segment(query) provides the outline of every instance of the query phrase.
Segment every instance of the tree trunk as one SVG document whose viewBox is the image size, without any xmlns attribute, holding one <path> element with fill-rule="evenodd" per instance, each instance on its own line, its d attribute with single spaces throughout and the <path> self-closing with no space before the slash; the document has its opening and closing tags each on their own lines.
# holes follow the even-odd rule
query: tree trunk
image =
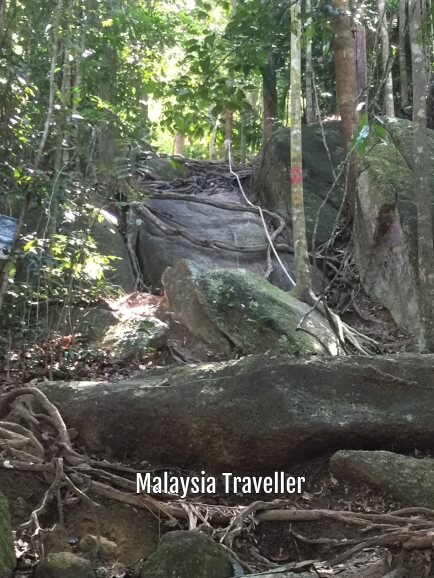
<svg viewBox="0 0 434 578">
<path fill-rule="evenodd" d="M 378 14 L 380 26 L 381 47 L 382 55 L 382 67 L 384 82 L 384 106 L 385 114 L 390 117 L 395 117 L 393 91 L 392 64 L 390 52 L 390 45 L 385 4 L 385 0 L 378 0 Z"/>
<path fill-rule="evenodd" d="M 216 119 L 214 124 L 210 138 L 209 149 L 209 156 L 210 160 L 215 160 L 217 159 L 216 146 L 216 142 L 217 134 L 219 126 L 219 121 L 220 120 Z"/>
<path fill-rule="evenodd" d="M 57 130 L 56 145 L 54 159 L 54 176 L 48 216 L 47 230 L 50 237 L 56 233 L 60 202 L 61 182 L 61 177 L 64 167 L 69 161 L 69 151 L 63 147 L 65 132 L 65 118 L 67 113 L 70 108 L 71 84 L 71 75 L 70 52 L 69 42 L 70 42 L 69 32 L 67 30 L 64 49 L 64 53 L 62 73 L 62 82 L 60 94 L 61 102 L 61 108 L 57 124 Z"/>
<path fill-rule="evenodd" d="M 301 39 L 300 8 L 301 0 L 297 0 L 291 6 L 291 131 L 290 167 L 291 179 L 291 204 L 292 226 L 295 266 L 296 285 L 292 292 L 294 296 L 309 303 L 312 294 L 305 220 L 303 183 L 302 152 L 301 114 Z"/>
<path fill-rule="evenodd" d="M 409 102 L 408 78 L 407 69 L 406 46 L 406 36 L 407 18 L 406 14 L 407 4 L 407 0 L 400 0 L 399 23 L 399 56 L 400 78 L 401 109 L 407 106 Z"/>
<path fill-rule="evenodd" d="M 363 0 L 357 2 L 356 13 L 355 40 L 356 58 L 356 67 L 358 102 L 365 102 L 365 110 L 367 110 L 368 86 L 367 61 L 366 48 L 366 31 L 364 23 L 364 10 L 365 6 Z"/>
<path fill-rule="evenodd" d="M 357 130 L 357 113 L 356 109 L 358 96 L 356 68 L 355 41 L 353 34 L 351 18 L 349 14 L 346 0 L 334 0 L 334 12 L 332 16 L 333 42 L 335 65 L 337 101 L 342 123 L 343 140 L 346 151 L 350 153 L 352 140 Z M 357 173 L 356 158 L 351 154 L 347 179 L 348 207 L 351 215 L 354 211 L 354 207 Z"/>
<path fill-rule="evenodd" d="M 267 143 L 273 132 L 275 121 L 278 115 L 278 103 L 276 83 L 276 73 L 274 55 L 272 50 L 270 47 L 268 54 L 268 59 L 266 64 L 261 67 L 261 71 L 263 82 L 263 146 Z"/>
<path fill-rule="evenodd" d="M 426 123 L 427 119 L 427 96 L 429 88 L 429 70 L 428 47 L 424 45 L 423 37 L 421 33 L 423 21 L 422 17 L 423 11 L 422 0 L 409 0 L 410 34 L 412 62 L 413 97 L 415 193 L 417 208 L 417 216 L 419 291 L 420 323 L 421 327 L 419 343 L 420 349 L 434 351 L 434 265 L 433 226 L 430 181 L 430 161 Z"/>
<path fill-rule="evenodd" d="M 82 68 L 83 54 L 85 50 L 86 42 L 86 27 L 84 23 L 82 23 L 75 56 L 75 73 L 72 82 L 72 111 L 73 115 L 78 114 L 78 109 L 83 97 L 82 90 Z M 75 166 L 77 174 L 79 174 L 81 166 L 80 149 L 80 139 L 81 127 L 80 123 L 77 123 L 74 131 L 75 147 Z"/>
<path fill-rule="evenodd" d="M 185 140 L 185 136 L 181 133 L 178 132 L 175 136 L 174 141 L 174 152 L 173 150 L 174 155 L 180 156 L 184 156 Z"/>
<path fill-rule="evenodd" d="M 233 110 L 227 110 L 225 114 L 225 141 L 230 141 L 231 145 L 233 141 Z M 232 12 L 233 13 L 236 11 L 237 0 L 231 0 Z M 229 154 L 230 150 L 228 146 L 225 146 L 225 153 L 224 153 L 226 162 L 229 158 Z"/>
<path fill-rule="evenodd" d="M 6 4 L 6 0 L 0 0 L 0 50 L 3 46 L 3 44 L 6 31 L 5 20 Z"/>
<path fill-rule="evenodd" d="M 246 111 L 241 112 L 241 118 L 240 141 L 240 160 L 241 164 L 245 164 L 247 159 L 247 122 L 248 116 Z"/>
<path fill-rule="evenodd" d="M 313 88 L 312 45 L 312 40 L 309 34 L 306 40 L 306 60 L 305 79 L 306 101 L 306 125 L 315 124 L 316 117 L 313 96 Z M 308 18 L 307 24 L 308 26 L 312 23 L 311 12 L 311 0 L 306 0 L 306 11 Z"/>
<path fill-rule="evenodd" d="M 225 142 L 228 141 L 232 144 L 233 138 L 233 111 L 227 110 L 225 114 Z M 225 146 L 225 160 L 227 161 L 229 157 L 229 148 Z"/>
</svg>

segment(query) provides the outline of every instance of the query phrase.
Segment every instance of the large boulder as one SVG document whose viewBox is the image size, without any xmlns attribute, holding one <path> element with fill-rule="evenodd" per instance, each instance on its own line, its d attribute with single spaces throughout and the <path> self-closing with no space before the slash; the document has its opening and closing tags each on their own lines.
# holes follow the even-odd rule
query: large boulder
<svg viewBox="0 0 434 578">
<path fill-rule="evenodd" d="M 345 156 L 342 142 L 341 127 L 338 121 L 324 123 L 324 132 L 319 125 L 304 126 L 302 131 L 303 177 L 307 235 L 310 243 L 317 219 L 318 221 L 315 241 L 316 245 L 327 241 L 334 226 L 342 199 L 342 189 L 336 185 L 331 192 L 335 177 L 333 172 Z M 254 186 L 256 192 L 268 209 L 279 213 L 291 225 L 291 210 L 290 159 L 291 130 L 286 128 L 279 128 L 272 136 L 263 151 L 256 172 Z M 323 145 L 326 139 L 327 148 Z"/>
<path fill-rule="evenodd" d="M 240 192 L 231 188 L 221 193 L 200 193 L 188 199 L 160 198 L 149 198 L 142 201 L 144 207 L 160 220 L 162 227 L 157 224 L 146 211 L 140 210 L 140 206 L 130 206 L 129 233 L 130 237 L 136 239 L 136 251 L 138 262 L 146 283 L 155 288 L 161 288 L 161 278 L 166 268 L 171 267 L 180 260 L 189 259 L 201 266 L 210 269 L 227 267 L 232 268 L 242 267 L 262 275 L 267 272 L 267 240 L 260 217 L 255 213 L 248 210 L 232 210 L 211 205 L 216 202 L 240 208 L 246 205 Z M 283 288 L 292 288 L 290 283 L 273 258 L 274 270 L 270 279 Z M 281 257 L 287 269 L 293 272 L 293 255 L 288 252 L 281 252 Z M 161 228 L 172 227 L 198 240 L 199 244 L 180 234 L 169 234 Z"/>
<path fill-rule="evenodd" d="M 14 545 L 8 502 L 5 496 L 0 492 L 0 578 L 10 578 L 15 567 L 16 563 Z"/>
<path fill-rule="evenodd" d="M 110 258 L 109 268 L 105 274 L 106 280 L 120 289 L 127 292 L 133 291 L 135 286 L 135 278 L 127 245 L 118 227 L 118 220 L 116 216 L 105 210 L 99 210 L 100 219 L 94 218 L 90 224 L 90 234 L 94 240 L 96 252 L 101 256 Z"/>
<path fill-rule="evenodd" d="M 135 278 L 127 246 L 118 226 L 118 216 L 106 210 L 100 208 L 104 201 L 96 198 L 94 207 L 89 206 L 81 211 L 80 215 L 67 212 L 59 217 L 59 223 L 57 229 L 58 234 L 68 239 L 71 244 L 68 250 L 70 259 L 77 259 L 77 247 L 87 248 L 79 260 L 84 266 L 84 272 L 90 274 L 87 286 L 93 285 L 101 268 L 103 267 L 104 279 L 120 291 L 130 292 L 134 290 L 135 284 Z M 47 252 L 42 255 L 32 249 L 24 254 L 18 252 L 16 283 L 34 285 L 35 290 L 44 292 L 44 286 L 39 279 L 45 279 L 46 275 L 40 275 L 40 268 L 50 263 L 54 266 L 51 256 Z M 29 210 L 22 233 L 26 242 L 33 241 L 37 247 L 37 239 L 47 238 L 47 218 L 41 207 L 33 207 Z M 87 288 L 84 282 L 82 288 Z"/>
<path fill-rule="evenodd" d="M 143 565 L 140 571 L 140 578 L 230 578 L 233 574 L 233 568 L 229 554 L 221 545 L 217 544 L 208 536 L 200 532 L 184 531 L 174 531 L 168 533 L 163 537 L 157 550 Z"/>
<path fill-rule="evenodd" d="M 301 359 L 271 354 L 250 356 L 238 360 L 195 367 L 183 366 L 150 370 L 122 382 L 56 382 L 43 384 L 41 388 L 58 407 L 68 426 L 78 429 L 80 442 L 88 452 L 133 463 L 146 462 L 191 468 L 202 467 L 215 471 L 271 471 L 281 469 L 320 453 L 341 449 L 393 449 L 434 448 L 434 355 L 404 355 L 377 357 L 342 357 Z"/>
<path fill-rule="evenodd" d="M 290 353 L 296 355 L 338 353 L 338 343 L 335 336 L 322 316 L 307 305 L 299 301 L 254 273 L 241 269 L 219 269 L 210 271 L 197 267 L 192 261 L 181 261 L 163 274 L 163 282 L 170 312 L 194 334 L 200 336 L 217 351 L 227 353 L 234 350 L 241 354 L 257 353 L 269 351 Z M 298 330 L 299 323 L 307 332 Z"/>
<path fill-rule="evenodd" d="M 417 244 L 417 211 L 414 190 L 413 126 L 411 122 L 401 119 L 384 120 L 388 135 L 387 141 L 373 137 L 368 146 L 366 156 L 363 160 L 362 171 L 359 179 L 358 198 L 354 224 L 354 239 L 357 262 L 363 287 L 368 294 L 389 310 L 398 325 L 414 334 L 417 333 L 419 318 L 419 304 L 417 290 L 418 251 Z M 431 154 L 434 159 L 434 131 L 427 129 Z M 431 184 L 434 205 L 434 164 L 431 162 Z"/>
<path fill-rule="evenodd" d="M 434 508 L 434 459 L 419 459 L 386 451 L 339 451 L 330 459 L 330 468 L 336 477 L 346 480 L 364 483 L 375 489 L 389 494 L 395 499 L 407 505 Z"/>
<path fill-rule="evenodd" d="M 178 159 L 167 156 L 150 156 L 146 158 L 138 159 L 136 168 L 137 172 L 141 174 L 143 178 L 154 180 L 166 180 L 170 181 L 179 178 L 187 177 L 189 171 L 188 167 Z"/>
</svg>

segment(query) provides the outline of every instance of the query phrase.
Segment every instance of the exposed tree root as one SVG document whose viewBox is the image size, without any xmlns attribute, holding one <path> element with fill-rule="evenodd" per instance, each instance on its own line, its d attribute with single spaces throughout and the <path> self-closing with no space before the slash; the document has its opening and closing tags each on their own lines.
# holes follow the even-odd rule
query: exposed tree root
<svg viewBox="0 0 434 578">
<path fill-rule="evenodd" d="M 39 551 L 43 553 L 43 536 L 46 531 L 41 527 L 40 518 L 52 501 L 56 500 L 59 522 L 63 524 L 65 499 L 72 495 L 84 502 L 94 511 L 98 537 L 100 536 L 98 518 L 99 503 L 93 498 L 98 496 L 146 510 L 173 526 L 180 524 L 191 529 L 198 528 L 212 534 L 216 540 L 232 551 L 236 548 L 236 539 L 261 522 L 283 522 L 291 524 L 329 520 L 359 529 L 359 538 L 337 540 L 326 537 L 310 538 L 295 531 L 292 526 L 290 532 L 295 540 L 305 544 L 324 546 L 325 558 L 321 563 L 332 567 L 340 564 L 361 550 L 378 546 L 389 548 L 401 547 L 402 551 L 432 550 L 434 545 L 434 510 L 426 508 L 407 508 L 383 514 L 321 509 L 294 509 L 287 500 L 257 501 L 246 507 L 214 505 L 193 501 L 174 499 L 174 495 L 156 496 L 136 492 L 136 484 L 130 479 L 136 472 L 130 468 L 88 458 L 73 449 L 67 428 L 58 410 L 41 391 L 35 388 L 26 387 L 4 394 L 0 399 L 0 417 L 11 416 L 0 422 L 0 467 L 5 469 L 41 473 L 45 476 L 48 486 L 40 503 L 19 531 L 29 538 Z M 270 569 L 263 576 L 272 576 L 313 565 L 313 560 L 281 567 L 252 551 L 251 557 Z M 253 571 L 248 561 L 235 554 L 236 558 L 249 572 Z M 26 424 L 12 422 L 13 416 Z"/>
</svg>

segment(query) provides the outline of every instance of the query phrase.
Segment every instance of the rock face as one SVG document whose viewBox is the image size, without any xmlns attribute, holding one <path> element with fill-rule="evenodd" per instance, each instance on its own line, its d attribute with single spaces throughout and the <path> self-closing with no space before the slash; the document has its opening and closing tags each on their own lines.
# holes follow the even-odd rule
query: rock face
<svg viewBox="0 0 434 578">
<path fill-rule="evenodd" d="M 338 451 L 330 460 L 330 469 L 338 477 L 357 482 L 363 482 L 376 489 L 389 494 L 404 504 L 429 508 L 434 508 L 434 459 L 418 459 L 385 451 Z"/>
<path fill-rule="evenodd" d="M 163 537 L 157 550 L 143 565 L 140 572 L 140 578 L 230 578 L 233 574 L 232 564 L 228 554 L 223 548 L 207 536 L 199 532 L 174 531 L 168 533 Z"/>
<path fill-rule="evenodd" d="M 56 553 L 50 554 L 44 559 L 40 563 L 37 567 L 35 574 L 35 578 L 95 578 L 92 564 L 86 559 L 69 552 L 60 552 Z"/>
<path fill-rule="evenodd" d="M 419 310 L 417 292 L 417 241 L 416 204 L 413 190 L 414 176 L 414 156 L 412 152 L 412 123 L 401 119 L 390 119 L 384 124 L 389 135 L 387 143 L 373 140 L 367 148 L 368 152 L 363 162 L 364 169 L 359 178 L 358 202 L 354 225 L 354 237 L 357 261 L 363 286 L 367 293 L 390 311 L 397 324 L 413 333 L 417 329 Z M 431 156 L 434 157 L 434 131 L 428 129 Z M 434 194 L 434 170 L 432 170 L 431 186 Z"/>
<path fill-rule="evenodd" d="M 303 127 L 303 150 L 304 190 L 307 232 L 309 241 L 311 241 L 317 214 L 329 191 L 334 181 L 333 169 L 344 159 L 340 122 L 329 122 L 324 124 L 324 132 L 330 157 L 324 145 L 322 132 L 320 126 L 314 125 Z M 282 128 L 275 131 L 264 150 L 256 173 L 254 185 L 256 193 L 262 198 L 264 205 L 270 210 L 278 212 L 289 224 L 291 212 L 290 206 L 291 192 L 289 174 L 290 144 L 291 130 Z M 335 188 L 321 209 L 316 236 L 316 245 L 326 241 L 329 237 L 336 219 L 342 198 L 339 188 Z"/>
<path fill-rule="evenodd" d="M 158 198 L 147 199 L 146 205 L 164 224 L 186 232 L 203 243 L 198 245 L 180 235 L 169 235 L 163 231 L 138 208 L 131 207 L 131 222 L 136 230 L 130 233 L 136 240 L 136 252 L 138 261 L 146 282 L 153 287 L 161 287 L 161 277 L 166 268 L 173 266 L 178 260 L 189 259 L 201 266 L 210 269 L 226 267 L 233 268 L 243 267 L 259 274 L 265 274 L 267 267 L 267 241 L 261 221 L 257 214 L 246 211 L 233 211 L 195 201 L 200 200 L 221 203 L 243 207 L 245 203 L 240 192 L 231 188 L 223 193 L 213 194 L 201 193 L 186 200 Z M 288 289 L 292 286 L 273 260 L 274 268 L 272 280 L 282 287 Z M 281 257 L 288 269 L 293 271 L 293 261 L 292 254 L 282 252 Z M 233 249 L 214 248 L 211 243 L 223 244 Z M 245 252 L 237 247 L 246 248 Z"/>
<path fill-rule="evenodd" d="M 379 449 L 400 451 L 434 446 L 434 355 L 402 355 L 372 358 L 345 357 L 300 359 L 287 356 L 255 355 L 238 360 L 195 367 L 184 366 L 146 371 L 141 376 L 120 382 L 55 382 L 42 385 L 42 389 L 58 407 L 68 426 L 78 429 L 80 441 L 88 451 L 124 461 L 158 463 L 191 468 L 196 467 L 217 471 L 270 471 L 282 469 L 318 454 L 340 449 Z"/>
<path fill-rule="evenodd" d="M 132 318 L 125 321 L 120 320 L 114 325 L 110 327 L 100 343 L 100 347 L 111 352 L 116 357 L 127 360 L 139 357 L 148 351 L 162 345 L 164 342 L 169 330 L 168 325 L 156 318 L 146 319 Z"/>
<path fill-rule="evenodd" d="M 8 578 L 11 576 L 16 564 L 14 545 L 8 503 L 6 497 L 0 492 L 0 578 Z"/>
<path fill-rule="evenodd" d="M 144 177 L 153 180 L 167 180 L 169 181 L 177 178 L 184 177 L 189 173 L 188 169 L 183 163 L 176 159 L 166 156 L 152 156 L 152 157 L 139 161 L 139 170 Z"/>
<path fill-rule="evenodd" d="M 91 235 L 95 241 L 97 254 L 109 257 L 115 257 L 110 262 L 110 269 L 105 274 L 106 280 L 128 293 L 134 290 L 135 279 L 127 247 L 118 227 L 117 219 L 107 211 L 101 210 L 100 213 L 104 218 L 101 222 L 97 221 L 93 223 L 91 230 Z"/>
<path fill-rule="evenodd" d="M 235 349 L 239 354 L 259 353 L 269 351 L 290 353 L 296 355 L 338 353 L 338 344 L 325 319 L 315 311 L 308 315 L 311 308 L 286 293 L 255 274 L 241 269 L 221 269 L 209 271 L 200 268 L 190 261 L 182 261 L 173 267 L 168 269 L 163 276 L 163 283 L 170 310 L 192 333 L 203 338 L 216 350 L 227 353 Z M 305 315 L 307 316 L 302 326 L 310 333 L 298 331 L 297 327 Z"/>
</svg>

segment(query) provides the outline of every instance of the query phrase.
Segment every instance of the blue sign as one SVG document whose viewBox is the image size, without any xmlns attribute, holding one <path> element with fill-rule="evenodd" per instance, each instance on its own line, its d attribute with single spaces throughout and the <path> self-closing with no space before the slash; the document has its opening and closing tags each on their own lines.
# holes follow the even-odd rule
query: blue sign
<svg viewBox="0 0 434 578">
<path fill-rule="evenodd" d="M 11 250 L 15 236 L 18 222 L 17 219 L 4 215 L 0 215 L 0 259 L 7 259 Z"/>
</svg>

